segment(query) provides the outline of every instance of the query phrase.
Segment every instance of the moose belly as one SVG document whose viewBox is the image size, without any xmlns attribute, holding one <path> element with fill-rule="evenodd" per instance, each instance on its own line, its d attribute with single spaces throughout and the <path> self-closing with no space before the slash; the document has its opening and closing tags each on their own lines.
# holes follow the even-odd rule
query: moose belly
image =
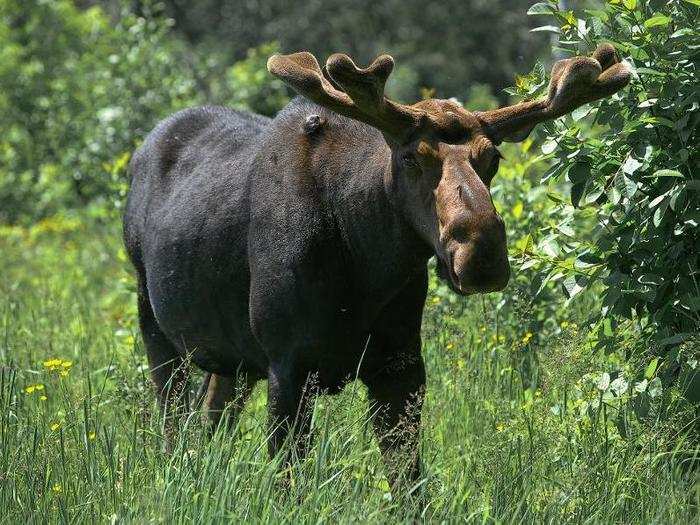
<svg viewBox="0 0 700 525">
<path fill-rule="evenodd" d="M 258 376 L 267 369 L 267 361 L 264 353 L 251 333 L 248 314 L 247 288 L 244 283 L 236 283 L 229 279 L 220 279 L 213 275 L 201 276 L 163 265 L 151 269 L 147 276 L 150 302 L 159 326 L 181 355 L 187 356 L 199 367 L 206 371 L 226 376 L 236 374 L 242 367 Z"/>
</svg>

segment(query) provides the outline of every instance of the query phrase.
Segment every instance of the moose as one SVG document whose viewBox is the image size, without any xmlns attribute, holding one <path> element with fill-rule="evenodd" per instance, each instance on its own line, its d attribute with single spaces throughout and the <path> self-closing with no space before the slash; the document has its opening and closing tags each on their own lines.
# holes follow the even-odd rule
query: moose
<svg viewBox="0 0 700 525">
<path fill-rule="evenodd" d="M 456 294 L 466 295 L 503 290 L 510 274 L 504 224 L 494 206 L 489 188 L 501 159 L 497 146 L 505 141 L 523 141 L 537 123 L 557 118 L 582 105 L 613 94 L 628 84 L 631 72 L 609 43 L 600 45 L 591 56 L 562 59 L 553 64 L 547 97 L 489 111 L 469 112 L 452 100 L 428 99 L 408 106 L 386 98 L 384 88 L 395 62 L 383 54 L 361 69 L 346 54 L 332 54 L 323 68 L 309 52 L 270 56 L 267 69 L 299 94 L 274 119 L 216 106 L 182 110 L 158 124 L 134 155 L 130 164 L 132 181 L 124 218 L 124 241 L 137 275 L 139 322 L 160 407 L 165 415 L 165 444 L 172 442 L 176 417 L 188 403 L 187 363 L 192 362 L 207 373 L 203 388 L 203 411 L 210 427 L 216 429 L 225 413 L 229 426 L 258 380 L 268 380 L 269 454 L 276 455 L 289 435 L 297 445 L 310 431 L 310 412 L 317 393 L 338 393 L 349 380 L 359 379 L 366 385 L 372 409 L 372 421 L 391 480 L 419 477 L 418 433 L 426 376 L 421 350 L 421 320 L 427 291 L 429 258 L 436 256 L 438 274 Z M 406 461 L 391 462 L 400 452 Z"/>
</svg>

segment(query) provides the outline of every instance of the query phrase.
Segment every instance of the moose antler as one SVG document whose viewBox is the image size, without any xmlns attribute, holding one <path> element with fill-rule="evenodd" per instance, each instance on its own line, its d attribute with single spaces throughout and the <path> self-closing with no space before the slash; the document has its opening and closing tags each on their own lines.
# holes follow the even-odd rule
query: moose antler
<svg viewBox="0 0 700 525">
<path fill-rule="evenodd" d="M 630 68 L 624 63 L 620 62 L 612 45 L 608 44 L 600 44 L 591 57 L 576 57 L 558 61 L 553 65 L 547 100 L 525 102 L 495 110 L 476 113 L 477 117 L 485 124 L 489 133 L 496 142 L 523 140 L 537 123 L 556 118 L 572 111 L 582 105 L 612 95 L 628 84 L 631 76 Z"/>
<path fill-rule="evenodd" d="M 394 67 L 393 57 L 385 54 L 378 57 L 366 68 L 360 68 L 345 54 L 336 54 L 329 56 L 323 72 L 315 57 L 309 52 L 299 52 L 288 55 L 273 55 L 267 62 L 268 70 L 301 94 L 319 104 L 345 116 L 367 123 L 398 140 L 404 140 L 425 125 L 427 115 L 425 111 L 415 107 L 396 103 L 385 97 L 384 92 L 385 84 Z"/>
</svg>

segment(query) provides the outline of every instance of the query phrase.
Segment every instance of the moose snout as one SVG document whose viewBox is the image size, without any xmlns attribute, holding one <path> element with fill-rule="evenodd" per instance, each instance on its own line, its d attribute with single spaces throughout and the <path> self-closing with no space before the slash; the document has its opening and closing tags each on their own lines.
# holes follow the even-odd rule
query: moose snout
<svg viewBox="0 0 700 525">
<path fill-rule="evenodd" d="M 505 229 L 503 222 L 499 216 L 495 215 L 483 222 L 464 239 L 451 242 L 447 250 L 450 260 L 448 264 L 451 268 L 451 278 L 457 291 L 465 294 L 486 293 L 501 290 L 507 285 L 510 275 L 510 267 L 508 259 Z"/>
</svg>

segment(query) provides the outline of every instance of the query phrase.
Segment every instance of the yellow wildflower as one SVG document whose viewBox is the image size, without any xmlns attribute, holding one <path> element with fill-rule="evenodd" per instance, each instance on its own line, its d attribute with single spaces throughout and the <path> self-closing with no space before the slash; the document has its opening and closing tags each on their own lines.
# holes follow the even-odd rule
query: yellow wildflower
<svg viewBox="0 0 700 525">
<path fill-rule="evenodd" d="M 565 320 L 561 322 L 561 327 L 562 329 L 566 329 L 569 325 L 569 322 Z"/>
<path fill-rule="evenodd" d="M 90 432 L 88 435 L 88 439 L 90 440 L 94 440 L 96 437 L 96 433 L 94 432 Z"/>
<path fill-rule="evenodd" d="M 60 427 L 60 423 L 56 422 L 53 422 L 50 426 L 51 431 L 57 431 Z"/>
<path fill-rule="evenodd" d="M 56 493 L 58 493 L 62 492 L 62 485 L 59 483 L 55 483 L 52 488 L 52 491 Z"/>
<path fill-rule="evenodd" d="M 440 302 L 440 298 L 439 297 L 435 297 L 432 299 L 432 303 L 434 304 L 438 304 Z"/>
<path fill-rule="evenodd" d="M 63 360 L 59 358 L 53 358 L 43 362 L 43 366 L 50 372 L 58 372 L 61 376 L 65 377 L 73 365 L 72 361 L 68 360 Z"/>
<path fill-rule="evenodd" d="M 68 369 L 64 369 L 59 372 L 59 375 L 62 377 L 67 377 L 69 375 L 69 371 Z"/>
<path fill-rule="evenodd" d="M 28 385 L 24 390 L 26 394 L 31 394 L 35 392 L 36 391 L 40 391 L 44 389 L 45 388 L 43 384 L 35 384 L 33 385 Z"/>
<path fill-rule="evenodd" d="M 496 426 L 496 428 L 497 432 L 501 432 L 505 429 L 505 425 L 502 423 L 498 423 Z"/>
<path fill-rule="evenodd" d="M 504 342 L 505 340 L 505 336 L 501 335 L 498 337 L 498 341 L 500 342 Z"/>
<path fill-rule="evenodd" d="M 526 332 L 522 339 L 522 341 L 525 345 L 526 344 L 532 339 L 533 335 L 533 333 L 528 331 L 529 332 Z"/>
<path fill-rule="evenodd" d="M 450 349 L 454 348 L 454 344 L 453 343 L 449 343 L 446 345 L 446 349 L 448 350 L 452 350 Z"/>
<path fill-rule="evenodd" d="M 42 395 L 38 398 L 42 401 L 46 401 L 48 399 L 46 395 Z"/>
<path fill-rule="evenodd" d="M 57 358 L 53 358 L 43 362 L 43 366 L 51 371 L 60 366 L 62 362 L 62 360 Z"/>
</svg>

